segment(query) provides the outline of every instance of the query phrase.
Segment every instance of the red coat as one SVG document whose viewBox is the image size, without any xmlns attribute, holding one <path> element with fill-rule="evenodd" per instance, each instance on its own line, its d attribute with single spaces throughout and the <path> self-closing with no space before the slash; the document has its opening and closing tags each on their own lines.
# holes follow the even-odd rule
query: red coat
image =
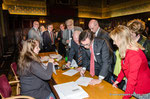
<svg viewBox="0 0 150 99">
<path fill-rule="evenodd" d="M 121 82 L 121 81 L 125 75 L 127 79 L 127 84 L 125 92 L 125 97 L 124 95 L 123 99 L 129 99 L 133 93 L 134 91 L 137 94 L 145 94 L 150 93 L 150 69 L 149 69 L 147 60 L 145 55 L 141 49 L 137 50 L 139 51 L 129 50 L 127 50 L 126 53 L 125 59 L 121 61 L 122 68 L 118 76 L 117 81 L 120 82 Z M 129 94 L 131 95 L 126 95 Z"/>
</svg>

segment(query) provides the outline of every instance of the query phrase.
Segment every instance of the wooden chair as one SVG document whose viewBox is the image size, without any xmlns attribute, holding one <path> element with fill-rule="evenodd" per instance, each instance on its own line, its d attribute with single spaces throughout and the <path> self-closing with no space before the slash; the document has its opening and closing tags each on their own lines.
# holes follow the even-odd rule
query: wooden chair
<svg viewBox="0 0 150 99">
<path fill-rule="evenodd" d="M 0 76 L 0 94 L 2 98 L 3 99 L 36 99 L 29 96 L 11 96 L 12 89 L 11 88 L 10 84 L 15 84 L 20 82 L 16 81 L 12 81 L 8 82 L 7 78 L 4 74 Z"/>
<path fill-rule="evenodd" d="M 11 68 L 15 77 L 15 80 L 19 82 L 19 80 L 17 74 L 17 66 L 16 62 L 14 62 L 11 64 Z M 20 83 L 17 83 L 17 87 L 16 94 L 20 94 Z"/>
</svg>

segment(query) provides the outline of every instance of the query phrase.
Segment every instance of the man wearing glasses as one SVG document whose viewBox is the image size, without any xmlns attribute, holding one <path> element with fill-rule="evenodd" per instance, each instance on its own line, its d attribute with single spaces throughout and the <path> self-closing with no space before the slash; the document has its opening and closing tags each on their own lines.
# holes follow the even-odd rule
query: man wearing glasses
<svg viewBox="0 0 150 99">
<path fill-rule="evenodd" d="M 83 67 L 80 72 L 81 76 L 84 75 L 85 71 L 88 70 L 90 71 L 91 76 L 97 75 L 100 78 L 98 79 L 94 79 L 89 83 L 92 85 L 98 84 L 102 82 L 103 79 L 107 81 L 111 80 L 110 79 L 110 73 L 112 69 L 111 68 L 112 60 L 111 47 L 110 49 L 109 45 L 106 40 L 98 38 L 94 38 L 94 34 L 93 32 L 89 30 L 86 30 L 80 33 L 82 34 L 80 34 L 79 39 L 80 45 L 84 47 L 85 49 L 85 54 L 83 54 Z"/>
</svg>

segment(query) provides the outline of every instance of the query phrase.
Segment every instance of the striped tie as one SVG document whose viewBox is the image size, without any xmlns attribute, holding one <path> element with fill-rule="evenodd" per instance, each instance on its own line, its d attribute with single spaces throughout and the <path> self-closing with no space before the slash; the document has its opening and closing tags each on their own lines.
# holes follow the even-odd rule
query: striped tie
<svg viewBox="0 0 150 99">
<path fill-rule="evenodd" d="M 78 50 L 78 66 L 81 66 L 82 64 L 82 54 L 81 47 L 79 47 Z"/>
</svg>

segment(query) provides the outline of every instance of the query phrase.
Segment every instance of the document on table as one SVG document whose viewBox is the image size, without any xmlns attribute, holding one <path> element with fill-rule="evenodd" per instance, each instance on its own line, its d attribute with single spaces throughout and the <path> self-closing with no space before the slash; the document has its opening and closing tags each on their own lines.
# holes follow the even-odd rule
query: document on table
<svg viewBox="0 0 150 99">
<path fill-rule="evenodd" d="M 61 99 L 80 99 L 84 98 L 89 97 L 87 93 L 79 86 L 74 82 L 70 82 L 61 84 L 57 85 L 54 85 L 54 87 L 56 90 L 60 98 Z"/>
<path fill-rule="evenodd" d="M 79 78 L 75 81 L 78 85 L 87 86 L 88 86 L 89 82 L 94 78 L 85 77 L 81 77 Z"/>
<path fill-rule="evenodd" d="M 78 73 L 78 71 L 73 69 L 71 69 L 63 73 L 62 74 L 70 76 L 76 75 L 74 74 Z"/>
<path fill-rule="evenodd" d="M 54 63 L 53 64 L 53 72 L 57 75 Z"/>
<path fill-rule="evenodd" d="M 78 67 L 78 66 L 75 60 L 73 59 L 71 63 L 71 67 Z"/>
<path fill-rule="evenodd" d="M 62 59 L 62 56 L 59 54 L 50 54 L 49 56 L 52 58 L 57 60 L 58 61 Z"/>
</svg>

